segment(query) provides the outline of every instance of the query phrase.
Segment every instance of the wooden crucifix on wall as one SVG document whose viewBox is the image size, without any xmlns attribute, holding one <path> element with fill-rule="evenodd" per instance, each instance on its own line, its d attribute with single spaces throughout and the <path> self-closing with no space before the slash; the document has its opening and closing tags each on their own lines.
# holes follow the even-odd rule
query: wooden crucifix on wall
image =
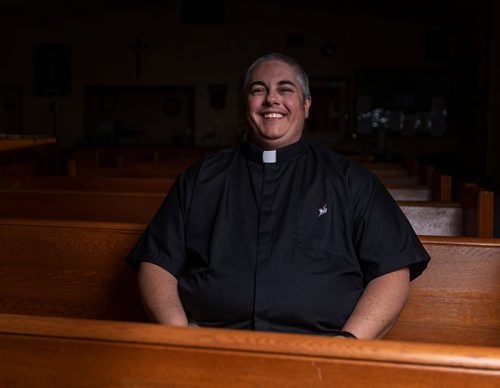
<svg viewBox="0 0 500 388">
<path fill-rule="evenodd" d="M 142 74 L 142 54 L 145 49 L 149 48 L 149 46 L 145 44 L 144 43 L 142 37 L 138 37 L 135 42 L 129 45 L 129 48 L 135 51 L 136 67 L 136 78 L 140 78 Z"/>
</svg>

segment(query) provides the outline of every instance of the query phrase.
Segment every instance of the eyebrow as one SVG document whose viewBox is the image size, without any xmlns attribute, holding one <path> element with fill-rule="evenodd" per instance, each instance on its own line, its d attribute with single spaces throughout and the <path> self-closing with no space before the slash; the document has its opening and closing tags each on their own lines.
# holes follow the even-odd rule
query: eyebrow
<svg viewBox="0 0 500 388">
<path fill-rule="evenodd" d="M 257 85 L 266 87 L 265 83 L 262 81 L 256 81 L 252 82 L 249 86 L 249 88 L 253 88 L 252 87 Z"/>
<path fill-rule="evenodd" d="M 278 82 L 278 85 L 290 85 L 296 87 L 296 85 L 293 81 L 287 80 L 283 80 Z"/>
<path fill-rule="evenodd" d="M 292 81 L 288 80 L 282 80 L 277 82 L 279 86 L 286 85 L 290 85 L 296 87 L 298 86 Z M 250 84 L 250 88 L 256 85 L 267 87 L 267 85 L 262 81 L 255 81 Z"/>
</svg>

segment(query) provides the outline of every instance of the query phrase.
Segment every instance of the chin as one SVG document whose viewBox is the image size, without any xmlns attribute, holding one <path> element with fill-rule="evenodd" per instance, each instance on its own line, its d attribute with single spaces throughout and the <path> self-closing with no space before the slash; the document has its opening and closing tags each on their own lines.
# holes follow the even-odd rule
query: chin
<svg viewBox="0 0 500 388">
<path fill-rule="evenodd" d="M 278 140 L 283 138 L 287 136 L 288 132 L 286 131 L 281 131 L 274 129 L 270 129 L 272 130 L 267 130 L 262 132 L 262 136 L 267 139 L 272 140 Z"/>
</svg>

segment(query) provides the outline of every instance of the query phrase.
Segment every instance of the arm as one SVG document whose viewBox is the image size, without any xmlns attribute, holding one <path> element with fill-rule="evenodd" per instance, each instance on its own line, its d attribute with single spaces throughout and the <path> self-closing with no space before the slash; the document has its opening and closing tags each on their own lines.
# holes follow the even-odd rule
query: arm
<svg viewBox="0 0 500 388">
<path fill-rule="evenodd" d="M 368 284 L 353 311 L 351 315 L 346 322 L 342 330 L 350 332 L 360 339 L 373 339 L 382 338 L 396 322 L 408 298 L 410 290 L 409 269 L 406 267 L 374 279 Z"/>
<path fill-rule="evenodd" d="M 181 303 L 177 287 L 178 281 L 174 276 L 164 269 L 157 265 L 146 262 L 141 262 L 139 270 L 138 279 L 139 289 L 144 307 L 147 312 L 153 321 L 164 324 L 178 326 L 187 326 L 188 324 L 185 312 Z"/>
</svg>

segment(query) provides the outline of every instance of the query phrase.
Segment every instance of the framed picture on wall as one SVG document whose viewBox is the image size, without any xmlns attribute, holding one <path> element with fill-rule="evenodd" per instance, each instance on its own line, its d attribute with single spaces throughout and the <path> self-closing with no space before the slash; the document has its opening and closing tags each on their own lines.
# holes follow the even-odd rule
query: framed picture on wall
<svg viewBox="0 0 500 388">
<path fill-rule="evenodd" d="M 67 44 L 35 44 L 33 47 L 33 69 L 34 91 L 35 95 L 42 96 L 66 96 L 70 94 L 71 88 L 71 47 Z"/>
</svg>

